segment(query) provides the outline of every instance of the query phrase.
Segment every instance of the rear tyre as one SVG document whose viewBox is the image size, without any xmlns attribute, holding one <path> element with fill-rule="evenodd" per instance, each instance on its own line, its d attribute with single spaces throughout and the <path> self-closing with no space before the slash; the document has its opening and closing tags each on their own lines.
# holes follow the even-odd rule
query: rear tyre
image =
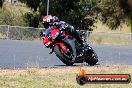
<svg viewBox="0 0 132 88">
<path fill-rule="evenodd" d="M 60 50 L 59 44 L 58 46 L 57 44 L 54 48 L 54 51 L 56 55 L 62 62 L 68 66 L 72 66 L 74 63 L 69 60 L 69 58 L 65 57 L 65 56 Z"/>
<path fill-rule="evenodd" d="M 94 52 L 94 56 L 93 56 L 87 60 L 87 62 L 88 64 L 93 66 L 94 65 L 98 62 L 98 58 L 95 54 Z"/>
<path fill-rule="evenodd" d="M 89 49 L 86 53 L 88 54 L 89 58 L 86 58 L 85 61 L 87 63 L 90 65 L 95 65 L 98 61 L 98 57 L 94 50 L 89 46 L 91 49 Z"/>
</svg>

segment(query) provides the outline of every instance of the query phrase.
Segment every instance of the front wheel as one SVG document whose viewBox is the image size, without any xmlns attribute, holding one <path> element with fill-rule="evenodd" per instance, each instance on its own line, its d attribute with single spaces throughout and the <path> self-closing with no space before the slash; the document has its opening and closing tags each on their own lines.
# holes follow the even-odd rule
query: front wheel
<svg viewBox="0 0 132 88">
<path fill-rule="evenodd" d="M 62 53 L 60 48 L 59 45 L 57 45 L 54 47 L 54 51 L 56 55 L 62 62 L 68 66 L 72 66 L 74 63 L 70 60 L 71 58 L 66 57 L 65 54 Z"/>
</svg>

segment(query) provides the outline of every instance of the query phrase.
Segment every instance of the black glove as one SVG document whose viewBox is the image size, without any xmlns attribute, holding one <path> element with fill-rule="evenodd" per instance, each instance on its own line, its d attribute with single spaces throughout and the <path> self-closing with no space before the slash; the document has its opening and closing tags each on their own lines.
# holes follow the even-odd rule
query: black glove
<svg viewBox="0 0 132 88">
<path fill-rule="evenodd" d="M 61 31 L 65 31 L 66 28 L 64 26 L 60 26 L 59 30 Z"/>
</svg>

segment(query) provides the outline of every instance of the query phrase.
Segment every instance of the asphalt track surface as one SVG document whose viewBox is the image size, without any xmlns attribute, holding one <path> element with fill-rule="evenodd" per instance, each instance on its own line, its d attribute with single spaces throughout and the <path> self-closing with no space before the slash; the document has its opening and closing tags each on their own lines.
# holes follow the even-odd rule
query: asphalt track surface
<svg viewBox="0 0 132 88">
<path fill-rule="evenodd" d="M 49 53 L 51 50 L 47 48 L 44 47 L 41 41 L 31 41 L 13 40 L 0 40 L 0 68 L 11 68 L 32 67 L 55 67 L 66 66 L 55 56 L 54 52 L 51 56 Z M 132 46 L 128 46 L 106 45 L 100 45 L 90 44 L 96 52 L 99 58 L 99 63 L 98 61 L 97 65 L 132 65 Z M 74 64 L 74 66 L 81 65 L 79 64 Z M 85 64 L 87 63 L 82 63 Z"/>
</svg>

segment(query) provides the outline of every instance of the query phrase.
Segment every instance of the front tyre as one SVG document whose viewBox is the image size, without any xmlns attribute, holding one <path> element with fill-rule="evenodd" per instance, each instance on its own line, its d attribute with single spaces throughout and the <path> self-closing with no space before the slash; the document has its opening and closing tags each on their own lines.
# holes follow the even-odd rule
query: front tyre
<svg viewBox="0 0 132 88">
<path fill-rule="evenodd" d="M 56 55 L 62 62 L 68 66 L 72 66 L 74 63 L 69 60 L 69 58 L 65 57 L 65 56 L 61 51 L 59 45 L 57 45 L 54 47 L 54 51 Z"/>
</svg>

